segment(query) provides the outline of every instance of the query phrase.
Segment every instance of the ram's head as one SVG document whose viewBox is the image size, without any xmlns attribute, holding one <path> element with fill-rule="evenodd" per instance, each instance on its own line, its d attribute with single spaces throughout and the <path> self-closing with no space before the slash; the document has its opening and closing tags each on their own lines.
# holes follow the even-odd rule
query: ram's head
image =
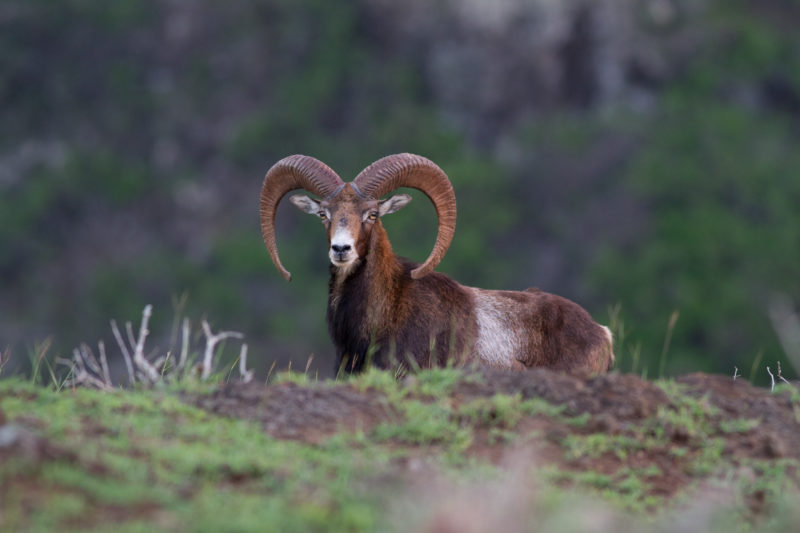
<svg viewBox="0 0 800 533">
<path fill-rule="evenodd" d="M 315 158 L 301 155 L 288 156 L 277 163 L 266 173 L 261 193 L 260 210 L 262 234 L 272 261 L 287 281 L 291 280 L 291 274 L 283 267 L 278 254 L 274 228 L 275 213 L 280 200 L 291 190 L 303 189 L 318 197 L 314 199 L 304 195 L 293 195 L 289 200 L 301 210 L 320 218 L 326 230 L 329 244 L 329 258 L 334 266 L 347 272 L 367 255 L 371 230 L 380 223 L 380 217 L 395 212 L 405 206 L 412 198 L 402 193 L 382 200 L 381 198 L 401 187 L 415 188 L 426 194 L 434 205 L 439 221 L 437 236 L 432 252 L 423 264 L 412 271 L 411 276 L 417 280 L 432 271 L 443 258 L 453 238 L 456 219 L 456 203 L 453 189 L 445 173 L 435 164 L 426 158 L 411 154 L 396 154 L 381 159 L 364 169 L 352 182 L 346 183 L 329 167 Z"/>
</svg>

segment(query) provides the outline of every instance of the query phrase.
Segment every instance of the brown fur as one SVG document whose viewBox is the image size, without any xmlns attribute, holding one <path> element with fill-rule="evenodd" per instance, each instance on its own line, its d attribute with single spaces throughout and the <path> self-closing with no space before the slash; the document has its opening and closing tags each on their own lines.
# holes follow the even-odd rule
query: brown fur
<svg viewBox="0 0 800 533">
<path fill-rule="evenodd" d="M 471 309 L 470 295 L 463 287 L 442 274 L 432 273 L 419 280 L 413 280 L 409 272 L 419 265 L 394 255 L 384 229 L 379 221 L 374 224 L 370 235 L 368 251 L 361 263 L 338 287 L 336 267 L 332 267 L 331 286 L 327 317 L 329 331 L 337 349 L 337 365 L 347 372 L 360 371 L 368 361 L 382 369 L 398 365 L 425 368 L 445 365 L 454 358 L 458 359 L 467 354 L 468 340 L 476 335 L 474 317 L 459 311 Z"/>
<path fill-rule="evenodd" d="M 541 367 L 581 374 L 606 372 L 614 360 L 610 339 L 604 329 L 593 321 L 584 309 L 567 299 L 535 289 L 523 291 L 490 291 L 463 286 L 442 274 L 434 272 L 415 280 L 410 273 L 419 265 L 395 255 L 380 219 L 375 216 L 383 202 L 362 197 L 347 183 L 335 197 L 323 200 L 318 206 L 328 214 L 323 218 L 330 246 L 337 230 L 344 228 L 353 239 L 357 259 L 338 267 L 332 264 L 327 315 L 329 332 L 337 350 L 337 367 L 347 372 L 359 372 L 371 363 L 381 368 L 428 367 L 471 363 L 518 369 Z M 316 214 L 314 204 L 307 201 L 298 201 L 298 207 Z M 386 203 L 386 213 L 395 210 Z"/>
<path fill-rule="evenodd" d="M 613 354 L 610 349 L 606 349 L 607 341 L 604 332 L 581 306 L 565 298 L 536 289 L 529 289 L 523 292 L 502 291 L 503 296 L 507 296 L 515 302 L 519 313 L 517 325 L 528 337 L 525 353 L 519 360 L 525 367 L 545 367 L 572 373 L 600 373 L 608 370 L 613 362 Z"/>
</svg>

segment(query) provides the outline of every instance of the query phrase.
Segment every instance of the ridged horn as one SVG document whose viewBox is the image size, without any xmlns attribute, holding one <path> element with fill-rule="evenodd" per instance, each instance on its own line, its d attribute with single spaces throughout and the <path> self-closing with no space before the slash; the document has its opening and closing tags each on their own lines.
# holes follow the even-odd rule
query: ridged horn
<svg viewBox="0 0 800 533">
<path fill-rule="evenodd" d="M 366 197 L 378 199 L 400 187 L 416 188 L 426 194 L 433 204 L 438 217 L 438 227 L 436 240 L 433 249 L 425 262 L 411 272 L 412 278 L 419 279 L 431 272 L 443 258 L 452 240 L 455 231 L 456 217 L 456 201 L 453 188 L 447 176 L 441 168 L 425 157 L 407 153 L 403 153 L 384 157 L 365 168 L 353 181 L 359 191 Z"/>
<path fill-rule="evenodd" d="M 278 204 L 285 194 L 296 189 L 303 189 L 317 196 L 324 198 L 334 192 L 337 187 L 343 183 L 340 177 L 329 167 L 320 161 L 312 157 L 303 155 L 291 155 L 274 164 L 265 175 L 260 196 L 260 214 L 261 230 L 265 245 L 275 266 L 287 281 L 291 281 L 291 274 L 283 266 L 279 258 L 275 236 L 275 216 Z"/>
</svg>

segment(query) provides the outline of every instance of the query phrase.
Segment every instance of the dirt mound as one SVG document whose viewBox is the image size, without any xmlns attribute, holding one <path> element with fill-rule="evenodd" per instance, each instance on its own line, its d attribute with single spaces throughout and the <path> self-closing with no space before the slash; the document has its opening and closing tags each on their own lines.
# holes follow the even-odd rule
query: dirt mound
<svg viewBox="0 0 800 533">
<path fill-rule="evenodd" d="M 534 369 L 524 372 L 513 372 L 501 370 L 490 369 L 478 371 L 480 379 L 463 381 L 457 389 L 457 393 L 466 397 L 481 396 L 485 397 L 497 394 L 520 394 L 523 399 L 540 398 L 553 404 L 566 406 L 568 413 L 574 415 L 585 413 L 609 415 L 621 420 L 634 420 L 651 416 L 659 406 L 667 403 L 668 399 L 664 392 L 652 383 L 641 379 L 633 375 L 612 373 L 593 378 L 583 379 L 543 369 Z"/>
<path fill-rule="evenodd" d="M 709 402 L 721 411 L 719 416 L 723 420 L 755 420 L 759 421 L 758 432 L 734 433 L 728 444 L 733 446 L 733 437 L 742 437 L 734 443 L 741 449 L 733 450 L 734 454 L 775 458 L 789 457 L 796 458 L 800 457 L 800 406 L 790 393 L 774 394 L 768 390 L 755 387 L 742 380 L 734 381 L 727 377 L 695 373 L 680 377 L 676 381 L 687 386 L 686 393 L 696 398 L 707 397 Z"/>
<path fill-rule="evenodd" d="M 214 413 L 236 418 L 260 421 L 265 432 L 276 437 L 315 443 L 336 432 L 371 426 L 388 416 L 386 402 L 383 396 L 373 391 L 359 392 L 347 386 L 316 386 L 302 387 L 292 383 L 269 386 L 252 382 L 247 384 L 228 383 L 209 396 L 196 397 L 193 401 L 197 406 Z"/>
<path fill-rule="evenodd" d="M 23 426 L 16 424 L 2 424 L 2 418 L 0 415 L 0 464 L 9 462 L 13 459 L 23 461 L 28 464 L 38 464 L 47 460 L 56 460 L 60 459 L 73 460 L 74 454 L 64 449 Z"/>
<path fill-rule="evenodd" d="M 589 378 L 579 378 L 540 369 L 520 373 L 487 369 L 463 372 L 442 397 L 425 393 L 414 375 L 397 384 L 402 399 L 391 399 L 379 388 L 360 388 L 344 383 L 319 382 L 301 386 L 291 383 L 264 386 L 260 384 L 227 384 L 208 396 L 196 397 L 191 401 L 205 410 L 228 416 L 261 421 L 264 431 L 275 437 L 317 443 L 334 433 L 358 428 L 368 433 L 380 424 L 391 424 L 403 420 L 406 401 L 430 402 L 432 411 L 446 405 L 456 426 L 470 430 L 470 443 L 463 453 L 501 464 L 512 455 L 558 470 L 557 479 L 569 484 L 591 476 L 590 485 L 633 487 L 646 507 L 659 505 L 652 498 L 668 497 L 706 477 L 724 471 L 756 468 L 753 462 L 800 458 L 800 394 L 789 391 L 774 393 L 728 377 L 700 374 L 686 375 L 674 381 L 649 382 L 633 375 L 611 374 Z M 499 395 L 513 399 L 521 416 L 505 415 L 491 403 Z M 483 417 L 467 416 L 464 410 L 482 401 L 490 407 Z M 539 399 L 554 407 L 552 411 L 525 410 L 525 402 Z M 446 437 L 420 448 L 422 454 L 445 441 Z M 755 511 L 763 497 L 755 496 L 751 506 Z M 794 477 L 797 473 L 793 463 L 786 466 Z"/>
</svg>

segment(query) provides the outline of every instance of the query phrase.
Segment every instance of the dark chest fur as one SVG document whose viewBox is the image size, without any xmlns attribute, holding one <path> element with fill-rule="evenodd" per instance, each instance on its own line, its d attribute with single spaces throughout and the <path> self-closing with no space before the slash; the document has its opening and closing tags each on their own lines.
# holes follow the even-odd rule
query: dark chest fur
<svg viewBox="0 0 800 533">
<path fill-rule="evenodd" d="M 342 370 L 349 373 L 362 371 L 366 363 L 370 345 L 374 340 L 367 330 L 366 320 L 367 314 L 367 289 L 364 277 L 364 268 L 362 264 L 347 280 L 338 283 L 332 266 L 329 287 L 329 299 L 326 318 L 330 335 L 336 347 L 337 355 L 336 370 Z"/>
<path fill-rule="evenodd" d="M 338 288 L 332 271 L 327 316 L 329 332 L 337 350 L 337 368 L 349 373 L 362 371 L 369 364 L 382 368 L 393 368 L 399 365 L 407 365 L 411 358 L 418 367 L 442 366 L 455 357 L 462 358 L 470 336 L 474 331 L 474 319 L 468 314 L 463 313 L 463 308 L 470 306 L 469 298 L 462 288 L 444 275 L 433 273 L 420 280 L 411 280 L 409 272 L 417 264 L 403 260 L 397 276 L 391 279 L 381 289 L 371 289 L 364 266 L 358 267 Z"/>
</svg>

